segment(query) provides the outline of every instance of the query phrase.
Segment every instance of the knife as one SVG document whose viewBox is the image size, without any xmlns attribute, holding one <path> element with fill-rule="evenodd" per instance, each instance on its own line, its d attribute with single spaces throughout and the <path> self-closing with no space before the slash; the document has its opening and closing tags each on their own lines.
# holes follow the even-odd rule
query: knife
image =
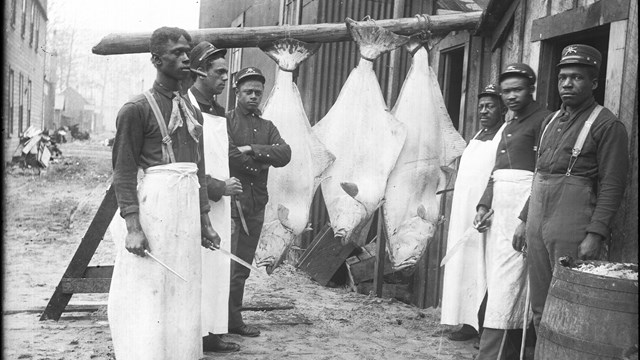
<svg viewBox="0 0 640 360">
<path fill-rule="evenodd" d="M 474 238 L 475 232 L 477 232 L 477 228 L 493 215 L 494 210 L 490 209 L 488 213 L 484 216 L 480 222 L 472 227 L 466 230 L 462 237 L 455 243 L 442 260 L 440 264 L 441 267 L 445 265 L 462 247 L 466 243 L 471 239 Z"/>
<path fill-rule="evenodd" d="M 248 228 L 243 212 L 241 203 L 239 199 L 236 198 L 238 197 L 234 197 L 234 200 L 238 211 L 242 226 L 245 232 L 248 236 L 250 236 Z"/>
<path fill-rule="evenodd" d="M 147 250 L 145 248 L 144 253 L 147 255 L 153 260 L 175 275 L 181 279 L 186 282 L 188 282 L 185 278 L 172 269 L 167 265 L 153 255 Z"/>
<path fill-rule="evenodd" d="M 209 249 L 213 251 L 218 251 L 222 254 L 233 260 L 243 266 L 258 273 L 259 276 L 267 276 L 262 272 L 260 270 L 260 269 L 254 266 L 243 260 L 237 256 L 226 250 L 221 248 L 217 248 L 207 247 L 207 249 Z"/>
</svg>

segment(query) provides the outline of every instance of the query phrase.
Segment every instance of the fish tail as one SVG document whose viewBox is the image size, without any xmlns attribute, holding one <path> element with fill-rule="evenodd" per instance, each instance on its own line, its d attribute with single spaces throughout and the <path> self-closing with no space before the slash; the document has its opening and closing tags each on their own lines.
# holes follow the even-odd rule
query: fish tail
<svg viewBox="0 0 640 360">
<path fill-rule="evenodd" d="M 260 47 L 260 49 L 276 62 L 281 70 L 288 71 L 294 71 L 299 65 L 301 63 L 316 53 L 321 45 L 321 43 L 307 43 L 294 39 L 288 38 L 286 39 L 278 40 L 271 43 Z"/>
<path fill-rule="evenodd" d="M 393 50 L 409 41 L 409 37 L 396 34 L 372 23 L 368 24 L 359 23 L 347 17 L 345 21 L 353 39 L 358 45 L 360 54 L 362 58 L 372 61 L 379 57 L 383 53 Z"/>
</svg>

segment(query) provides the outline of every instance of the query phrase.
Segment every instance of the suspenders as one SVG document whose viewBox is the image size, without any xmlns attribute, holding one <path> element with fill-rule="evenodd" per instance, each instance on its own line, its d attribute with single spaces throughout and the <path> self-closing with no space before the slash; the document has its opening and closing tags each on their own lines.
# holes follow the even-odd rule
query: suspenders
<svg viewBox="0 0 640 360">
<path fill-rule="evenodd" d="M 172 146 L 172 141 L 169 135 L 165 122 L 158 105 L 156 101 L 148 89 L 144 94 L 148 101 L 150 105 L 156 119 L 161 132 L 162 138 L 162 145 L 163 163 L 175 163 L 175 158 Z"/>
<path fill-rule="evenodd" d="M 593 123 L 602 110 L 603 106 L 596 104 L 596 107 L 594 108 L 586 122 L 584 124 L 577 138 L 573 148 L 572 153 L 567 170 L 565 174 L 567 176 L 571 176 L 572 169 L 576 162 L 578 157 L 580 154 L 587 136 Z M 540 145 L 541 145 L 543 137 L 546 131 L 553 121 L 557 118 L 561 111 L 557 111 L 552 118 L 547 124 L 543 130 L 540 140 Z M 540 157 L 540 147 L 538 150 L 538 160 Z M 537 164 L 536 166 L 536 173 L 537 171 Z"/>
</svg>

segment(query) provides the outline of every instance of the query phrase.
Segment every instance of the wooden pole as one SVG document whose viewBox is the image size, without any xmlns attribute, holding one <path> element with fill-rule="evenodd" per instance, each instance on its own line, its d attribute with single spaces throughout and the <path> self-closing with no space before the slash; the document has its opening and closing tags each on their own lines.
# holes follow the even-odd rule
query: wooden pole
<svg viewBox="0 0 640 360">
<path fill-rule="evenodd" d="M 324 43 L 346 41 L 352 40 L 345 23 L 325 24 L 310 24 L 291 26 L 279 26 L 216 28 L 192 30 L 188 31 L 192 38 L 192 42 L 197 44 L 202 41 L 208 41 L 218 47 L 225 48 L 257 47 L 285 38 L 291 38 L 310 43 Z M 482 11 L 443 15 L 417 15 L 411 18 L 388 19 L 375 21 L 375 24 L 400 35 L 412 35 L 422 31 L 429 31 L 433 34 L 440 34 L 454 31 L 475 29 L 481 19 Z M 152 32 L 142 33 L 116 33 L 105 36 L 92 50 L 93 54 L 104 55 L 143 53 L 149 52 L 149 40 Z"/>
<path fill-rule="evenodd" d="M 381 206 L 378 210 L 377 227 L 377 244 L 376 259 L 374 269 L 374 288 L 376 292 L 376 297 L 382 297 L 384 280 L 385 254 L 386 256 L 386 238 L 384 233 L 383 210 Z"/>
</svg>

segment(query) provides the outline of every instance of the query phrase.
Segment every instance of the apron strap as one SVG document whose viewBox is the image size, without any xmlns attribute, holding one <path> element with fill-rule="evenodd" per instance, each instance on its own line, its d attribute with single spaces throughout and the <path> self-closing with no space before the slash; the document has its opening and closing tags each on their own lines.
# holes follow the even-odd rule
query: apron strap
<svg viewBox="0 0 640 360">
<path fill-rule="evenodd" d="M 175 163 L 175 157 L 173 151 L 171 138 L 168 133 L 167 127 L 165 123 L 164 119 L 158 105 L 156 101 L 149 90 L 148 90 L 143 93 L 150 105 L 158 124 L 162 137 L 162 155 L 164 163 Z"/>
<path fill-rule="evenodd" d="M 576 162 L 578 157 L 580 154 L 587 136 L 589 132 L 592 125 L 604 107 L 596 103 L 596 107 L 592 111 L 589 117 L 583 126 L 578 136 L 575 144 L 573 148 L 572 153 L 567 170 L 565 176 L 570 176 L 572 169 Z"/>
</svg>

